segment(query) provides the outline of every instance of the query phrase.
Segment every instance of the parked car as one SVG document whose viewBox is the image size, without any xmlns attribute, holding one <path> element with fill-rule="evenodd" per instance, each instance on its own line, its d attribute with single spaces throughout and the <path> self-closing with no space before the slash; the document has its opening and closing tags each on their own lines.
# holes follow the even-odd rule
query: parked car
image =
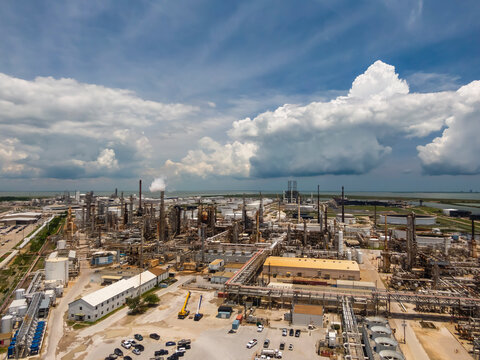
<svg viewBox="0 0 480 360">
<path fill-rule="evenodd" d="M 280 350 L 284 350 L 285 348 L 285 342 L 281 342 L 279 348 Z"/>
<path fill-rule="evenodd" d="M 140 355 L 141 353 L 141 351 L 136 348 L 134 350 L 133 348 L 133 353 L 137 355 Z"/>
<path fill-rule="evenodd" d="M 289 346 L 288 350 L 292 351 L 293 349 L 293 344 L 289 344 Z"/>
<path fill-rule="evenodd" d="M 155 340 L 159 340 L 160 338 L 160 337 L 157 333 L 153 333 L 149 335 L 149 337 Z"/>
<path fill-rule="evenodd" d="M 283 328 L 282 332 L 282 336 L 287 336 L 287 329 L 285 328 Z"/>
<path fill-rule="evenodd" d="M 173 341 L 167 341 L 165 344 L 165 346 L 174 346 L 177 344 Z"/>
<path fill-rule="evenodd" d="M 295 330 L 291 329 L 289 331 L 289 336 L 294 336 L 294 331 Z"/>
<path fill-rule="evenodd" d="M 136 340 L 141 341 L 143 340 L 143 336 L 139 334 L 135 334 L 134 337 Z"/>
<path fill-rule="evenodd" d="M 122 341 L 121 344 L 121 346 L 125 348 L 125 349 L 129 349 L 133 346 L 132 345 L 130 342 L 126 341 Z"/>
<path fill-rule="evenodd" d="M 168 350 L 164 349 L 159 350 L 155 351 L 154 355 L 156 356 L 167 355 L 168 355 Z"/>
<path fill-rule="evenodd" d="M 145 349 L 143 345 L 139 344 L 137 344 L 133 347 L 136 347 L 134 348 L 140 351 L 144 351 L 144 349 Z"/>
<path fill-rule="evenodd" d="M 258 343 L 257 339 L 253 339 L 251 340 L 247 343 L 246 347 L 249 349 L 256 345 Z"/>
<path fill-rule="evenodd" d="M 301 332 L 298 328 L 295 332 L 295 337 L 300 337 L 300 334 Z"/>
<path fill-rule="evenodd" d="M 109 358 L 112 359 L 117 359 L 118 357 L 119 356 L 114 353 L 113 353 L 109 355 Z"/>
<path fill-rule="evenodd" d="M 260 325 L 257 326 L 257 332 L 262 332 L 264 328 L 264 326 L 260 324 Z"/>
<path fill-rule="evenodd" d="M 116 349 L 115 347 L 114 352 L 117 356 L 123 356 L 123 351 L 121 349 L 117 348 Z"/>
<path fill-rule="evenodd" d="M 264 348 L 268 348 L 270 343 L 270 340 L 268 339 L 267 338 L 264 342 L 263 346 Z"/>
<path fill-rule="evenodd" d="M 134 360 L 129 356 L 128 355 L 124 357 L 124 360 Z"/>
</svg>

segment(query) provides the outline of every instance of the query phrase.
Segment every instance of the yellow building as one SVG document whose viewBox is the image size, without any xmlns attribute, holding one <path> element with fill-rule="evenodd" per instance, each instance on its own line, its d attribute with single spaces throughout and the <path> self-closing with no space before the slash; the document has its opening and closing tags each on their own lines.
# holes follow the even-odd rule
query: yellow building
<svg viewBox="0 0 480 360">
<path fill-rule="evenodd" d="M 360 280 L 360 270 L 358 265 L 355 261 L 326 259 L 306 258 L 276 257 L 271 256 L 267 258 L 263 266 L 263 275 L 293 277 L 298 277 L 328 279 Z"/>
</svg>

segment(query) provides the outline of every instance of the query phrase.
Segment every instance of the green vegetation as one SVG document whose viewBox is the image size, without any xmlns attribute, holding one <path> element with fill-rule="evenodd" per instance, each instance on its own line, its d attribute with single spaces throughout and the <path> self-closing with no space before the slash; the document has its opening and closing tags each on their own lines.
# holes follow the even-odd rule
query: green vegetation
<svg viewBox="0 0 480 360">
<path fill-rule="evenodd" d="M 65 220 L 65 214 L 56 217 L 33 239 L 31 241 L 28 246 L 21 250 L 19 254 L 14 259 L 9 268 L 0 270 L 0 304 L 3 304 L 7 298 L 24 276 L 34 261 L 39 260 L 39 263 L 36 264 L 35 269 L 43 268 L 43 263 L 44 259 L 40 257 L 39 251 L 40 251 L 50 235 L 57 233 Z"/>
<path fill-rule="evenodd" d="M 0 202 L 13 201 L 28 201 L 32 199 L 34 197 L 24 196 L 0 196 Z"/>
<path fill-rule="evenodd" d="M 135 296 L 137 297 L 127 298 L 126 303 L 128 307 L 130 310 L 129 314 L 134 314 L 142 312 L 141 301 L 141 300 L 140 296 Z"/>
<path fill-rule="evenodd" d="M 160 301 L 159 297 L 155 294 L 152 293 L 144 297 L 144 302 L 149 306 L 153 306 L 157 305 Z"/>
</svg>

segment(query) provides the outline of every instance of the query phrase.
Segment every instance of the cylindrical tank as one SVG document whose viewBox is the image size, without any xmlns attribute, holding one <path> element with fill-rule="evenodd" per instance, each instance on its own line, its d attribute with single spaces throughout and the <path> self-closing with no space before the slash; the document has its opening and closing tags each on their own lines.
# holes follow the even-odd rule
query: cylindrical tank
<svg viewBox="0 0 480 360">
<path fill-rule="evenodd" d="M 26 314 L 28 307 L 27 305 L 23 305 L 18 308 L 18 315 L 23 316 Z"/>
<path fill-rule="evenodd" d="M 57 243 L 57 248 L 58 250 L 62 250 L 66 248 L 66 240 L 58 240 Z"/>
<path fill-rule="evenodd" d="M 22 299 L 24 298 L 25 290 L 26 289 L 20 288 L 16 290 L 15 291 L 15 299 L 17 300 Z"/>
<path fill-rule="evenodd" d="M 386 326 L 388 322 L 384 317 L 377 316 L 373 316 L 371 317 L 367 317 L 366 316 L 365 321 L 367 325 L 367 328 L 371 329 L 374 326 L 381 326 L 385 327 Z"/>
<path fill-rule="evenodd" d="M 338 233 L 338 252 L 339 254 L 343 254 L 343 231 L 340 230 Z"/>
<path fill-rule="evenodd" d="M 363 264 L 363 253 L 361 251 L 357 250 L 357 263 L 359 264 Z"/>
<path fill-rule="evenodd" d="M 2 317 L 1 326 L 1 332 L 4 333 L 8 333 L 12 331 L 13 316 L 11 315 L 6 315 Z"/>
<path fill-rule="evenodd" d="M 374 340 L 378 337 L 390 337 L 391 335 L 391 330 L 388 328 L 384 326 L 373 326 L 371 327 L 372 335 L 372 339 Z"/>
<path fill-rule="evenodd" d="M 378 337 L 374 340 L 375 342 L 375 349 L 378 353 L 379 352 L 383 350 L 388 350 L 395 351 L 398 345 L 398 342 L 394 339 L 387 337 Z"/>
<path fill-rule="evenodd" d="M 396 351 L 388 350 L 383 350 L 379 352 L 379 353 L 381 360 L 405 360 L 404 356 L 400 353 Z"/>
<path fill-rule="evenodd" d="M 346 252 L 347 260 L 351 261 L 352 259 L 352 255 L 351 250 L 348 249 Z"/>
</svg>

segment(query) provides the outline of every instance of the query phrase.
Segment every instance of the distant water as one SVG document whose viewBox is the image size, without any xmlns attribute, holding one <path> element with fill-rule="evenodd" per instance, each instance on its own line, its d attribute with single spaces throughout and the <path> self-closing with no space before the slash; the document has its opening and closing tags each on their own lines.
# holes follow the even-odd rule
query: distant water
<svg viewBox="0 0 480 360">
<path fill-rule="evenodd" d="M 378 197 L 393 198 L 402 198 L 432 200 L 448 199 L 469 200 L 480 200 L 480 192 L 389 192 L 367 192 L 357 191 L 355 192 L 346 192 L 346 196 Z M 216 191 L 166 191 L 166 197 L 206 196 L 223 195 L 254 194 L 258 194 L 258 191 L 228 190 L 218 190 Z M 63 189 L 62 191 L 0 191 L 0 196 L 16 196 L 39 197 L 52 197 L 56 195 L 60 195 L 64 193 Z M 326 196 L 336 196 L 340 195 L 340 191 L 321 191 L 322 198 Z M 114 191 L 94 191 L 94 194 L 105 196 L 111 195 Z M 158 192 L 152 193 L 144 190 L 143 194 L 147 197 L 160 197 Z M 263 190 L 263 193 L 273 193 L 282 194 L 284 190 Z M 138 191 L 123 191 L 125 197 L 131 194 L 138 194 Z M 317 190 L 313 191 L 301 191 L 302 194 L 306 195 L 313 194 L 314 197 Z M 75 191 L 70 191 L 70 195 L 74 195 Z M 88 191 L 82 190 L 79 192 L 84 193 Z M 117 193 L 120 195 L 121 191 Z"/>
</svg>

